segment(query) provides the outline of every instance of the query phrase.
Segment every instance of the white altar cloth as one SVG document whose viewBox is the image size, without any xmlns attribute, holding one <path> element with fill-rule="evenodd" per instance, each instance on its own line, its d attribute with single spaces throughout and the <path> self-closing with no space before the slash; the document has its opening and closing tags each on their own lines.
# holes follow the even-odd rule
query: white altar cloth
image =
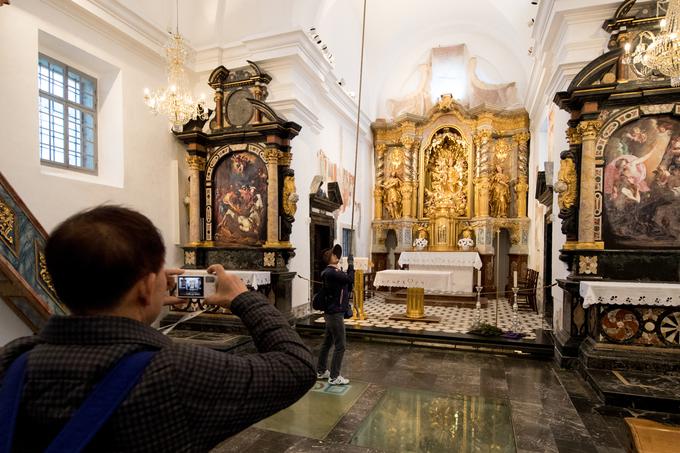
<svg viewBox="0 0 680 453">
<path fill-rule="evenodd" d="M 680 284 L 644 282 L 581 281 L 579 291 L 584 300 L 583 307 L 586 308 L 591 305 L 600 304 L 621 305 L 676 306 L 680 306 Z"/>
<path fill-rule="evenodd" d="M 361 270 L 365 272 L 370 272 L 370 265 L 369 267 L 370 262 L 368 257 L 354 257 L 354 266 L 355 270 Z M 346 271 L 348 266 L 347 261 L 347 257 L 343 257 L 340 259 L 339 264 L 340 268 Z"/>
<path fill-rule="evenodd" d="M 259 285 L 266 285 L 271 283 L 271 277 L 270 272 L 266 271 L 233 270 L 226 270 L 226 272 L 230 274 L 237 275 L 246 285 L 251 287 L 257 291 Z"/>
<path fill-rule="evenodd" d="M 477 252 L 402 252 L 397 263 L 401 266 L 408 265 L 411 270 L 420 270 L 424 267 L 450 268 L 455 267 L 473 267 L 479 270 L 482 266 L 482 260 Z"/>
<path fill-rule="evenodd" d="M 377 272 L 374 281 L 374 287 L 424 288 L 428 290 L 447 291 L 451 284 L 452 275 L 450 272 L 440 271 L 396 270 L 385 270 Z"/>
<path fill-rule="evenodd" d="M 481 258 L 477 252 L 401 252 L 399 260 L 399 266 L 409 265 L 409 270 L 420 271 L 439 271 L 451 273 L 450 283 L 446 291 L 450 293 L 469 292 L 473 292 L 474 278 L 474 274 L 473 269 L 480 269 L 482 266 Z"/>
</svg>

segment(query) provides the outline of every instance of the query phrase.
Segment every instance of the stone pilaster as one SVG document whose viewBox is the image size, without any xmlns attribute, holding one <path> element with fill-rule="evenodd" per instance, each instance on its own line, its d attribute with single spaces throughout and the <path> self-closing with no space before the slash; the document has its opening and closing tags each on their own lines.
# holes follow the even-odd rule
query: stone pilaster
<svg viewBox="0 0 680 453">
<path fill-rule="evenodd" d="M 602 122 L 598 120 L 580 121 L 577 130 L 582 139 L 581 158 L 579 219 L 578 242 L 584 244 L 592 244 L 594 247 L 594 222 L 595 200 L 596 169 L 595 160 L 595 152 L 596 138 L 599 131 L 602 126 Z"/>
<path fill-rule="evenodd" d="M 264 153 L 267 164 L 268 177 L 267 212 L 267 239 L 264 247 L 274 247 L 279 246 L 278 221 L 279 214 L 278 203 L 278 167 L 279 151 L 275 148 L 267 148 Z"/>
<path fill-rule="evenodd" d="M 189 155 L 186 159 L 189 169 L 189 242 L 197 242 L 201 240 L 200 223 L 200 172 L 204 171 L 207 160 L 203 157 Z"/>
</svg>

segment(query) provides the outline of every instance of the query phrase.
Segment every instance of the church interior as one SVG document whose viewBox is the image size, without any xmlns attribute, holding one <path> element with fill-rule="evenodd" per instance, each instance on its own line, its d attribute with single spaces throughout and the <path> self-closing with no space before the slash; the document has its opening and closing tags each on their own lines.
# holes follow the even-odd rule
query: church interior
<svg viewBox="0 0 680 453">
<path fill-rule="evenodd" d="M 69 314 L 57 296 L 45 264 L 44 245 L 50 231 L 71 214 L 102 204 L 126 205 L 150 218 L 165 238 L 167 266 L 197 271 L 219 263 L 265 297 L 286 317 L 315 355 L 321 346 L 325 317 L 311 305 L 320 287 L 324 248 L 342 245 L 341 269 L 355 268 L 343 372 L 351 384 L 337 387 L 320 380 L 299 402 L 218 445 L 216 452 L 672 452 L 680 437 L 680 0 L 478 0 L 474 2 L 439 0 L 0 0 L 0 306 L 0 345 L 39 332 L 50 316 Z M 195 297 L 164 311 L 155 326 L 173 339 L 238 355 L 254 350 L 253 341 L 230 310 Z"/>
</svg>

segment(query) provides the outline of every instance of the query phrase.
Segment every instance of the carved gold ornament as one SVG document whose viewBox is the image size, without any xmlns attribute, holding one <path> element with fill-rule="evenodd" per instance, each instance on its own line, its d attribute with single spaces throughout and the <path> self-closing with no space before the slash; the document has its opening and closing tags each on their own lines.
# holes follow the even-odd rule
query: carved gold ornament
<svg viewBox="0 0 680 453">
<path fill-rule="evenodd" d="M 288 175 L 284 177 L 283 186 L 283 194 L 282 198 L 283 204 L 283 211 L 287 216 L 294 217 L 297 209 L 297 204 L 299 197 L 296 192 L 295 181 L 295 177 L 292 175 Z"/>
<path fill-rule="evenodd" d="M 191 155 L 186 157 L 186 159 L 188 166 L 191 170 L 199 171 L 203 171 L 205 168 L 206 163 L 206 159 L 204 157 L 198 156 L 191 156 Z"/>
<path fill-rule="evenodd" d="M 39 276 L 42 282 L 48 289 L 53 295 L 56 295 L 56 291 L 53 284 L 52 278 L 47 269 L 45 255 L 43 251 L 39 251 L 38 254 Z"/>
<path fill-rule="evenodd" d="M 584 275 L 589 274 L 593 275 L 597 274 L 598 262 L 597 256 L 579 256 L 579 273 Z"/>
<path fill-rule="evenodd" d="M 192 265 L 190 266 L 196 265 L 196 252 L 192 250 L 193 251 L 185 251 L 184 254 L 184 261 L 185 265 Z"/>
<path fill-rule="evenodd" d="M 566 158 L 561 161 L 560 169 L 558 175 L 558 180 L 555 185 L 554 189 L 558 194 L 558 205 L 562 211 L 562 209 L 570 209 L 575 204 L 577 196 L 577 185 L 576 181 L 577 177 L 576 169 L 574 161 L 570 158 Z"/>
<path fill-rule="evenodd" d="M 264 267 L 275 267 L 276 261 L 276 256 L 275 252 L 265 252 L 263 255 L 263 261 Z"/>
<path fill-rule="evenodd" d="M 588 121 L 582 121 L 578 124 L 577 129 L 583 139 L 594 140 L 602 126 L 602 121 L 598 120 L 590 120 Z"/>
<path fill-rule="evenodd" d="M 16 220 L 15 214 L 10 207 L 1 200 L 0 201 L 0 236 L 12 249 L 15 243 L 15 234 L 14 227 Z"/>
<path fill-rule="evenodd" d="M 497 162 L 502 163 L 507 158 L 510 151 L 510 145 L 506 140 L 500 139 L 495 143 L 495 154 Z"/>
<path fill-rule="evenodd" d="M 580 145 L 582 142 L 582 137 L 578 130 L 575 128 L 568 128 L 566 131 L 566 136 L 567 140 L 570 145 Z"/>
</svg>

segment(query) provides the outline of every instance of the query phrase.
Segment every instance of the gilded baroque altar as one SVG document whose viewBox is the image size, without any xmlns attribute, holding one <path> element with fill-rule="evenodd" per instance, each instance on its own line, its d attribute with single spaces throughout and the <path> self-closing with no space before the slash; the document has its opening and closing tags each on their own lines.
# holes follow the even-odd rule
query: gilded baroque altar
<svg viewBox="0 0 680 453">
<path fill-rule="evenodd" d="M 373 238 L 373 250 L 376 262 L 380 262 L 380 256 L 392 251 L 388 233 L 392 229 L 396 237 L 395 254 L 410 250 L 445 251 L 460 250 L 459 244 L 462 238 L 474 239 L 475 249 L 484 257 L 484 280 L 486 288 L 492 286 L 494 271 L 491 257 L 494 253 L 494 234 L 500 229 L 508 229 L 510 240 L 511 270 L 524 271 L 526 264 L 529 220 L 527 214 L 529 118 L 525 109 L 505 110 L 482 106 L 468 110 L 454 101 L 450 95 L 443 95 L 437 105 L 424 116 L 402 114 L 392 122 L 380 119 L 373 123 L 375 168 Z"/>
</svg>

